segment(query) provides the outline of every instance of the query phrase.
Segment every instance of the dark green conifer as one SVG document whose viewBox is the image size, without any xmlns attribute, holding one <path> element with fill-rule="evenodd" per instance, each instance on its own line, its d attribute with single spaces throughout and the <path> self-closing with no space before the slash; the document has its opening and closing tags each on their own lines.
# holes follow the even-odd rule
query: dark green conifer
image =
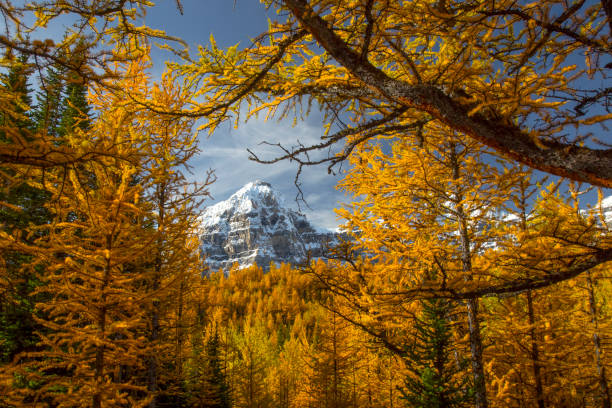
<svg viewBox="0 0 612 408">
<path fill-rule="evenodd" d="M 10 142 L 10 138 L 11 132 L 15 129 L 20 129 L 22 135 L 27 136 L 27 131 L 32 130 L 33 124 L 29 116 L 29 109 L 32 103 L 28 81 L 31 69 L 28 64 L 26 56 L 19 56 L 13 63 L 6 74 L 0 76 L 1 86 L 18 97 L 12 103 L 11 109 L 13 112 L 0 112 L 1 140 L 5 142 Z"/>
<path fill-rule="evenodd" d="M 67 82 L 65 86 L 65 97 L 62 106 L 62 113 L 59 125 L 58 132 L 59 136 L 64 136 L 74 131 L 78 128 L 82 130 L 88 130 L 90 122 L 90 108 L 87 99 L 87 85 L 78 75 L 67 75 Z"/>
<path fill-rule="evenodd" d="M 197 379 L 192 387 L 191 398 L 193 407 L 202 408 L 231 408 L 229 388 L 222 368 L 220 353 L 220 346 L 219 337 L 216 332 L 208 340 L 205 345 L 204 353 L 200 357 Z"/>
<path fill-rule="evenodd" d="M 40 267 L 34 268 L 27 267 L 32 258 L 26 254 L 5 249 L 0 251 L 0 256 L 3 260 L 3 273 L 0 277 L 2 281 L 0 286 L 6 290 L 0 296 L 0 362 L 10 362 L 18 353 L 34 349 L 38 339 L 36 332 L 42 328 L 35 322 L 34 317 L 37 313 L 34 305 L 41 299 L 41 295 L 34 295 L 35 290 L 40 284 Z M 10 205 L 0 205 L 0 229 L 14 236 L 31 225 L 39 225 L 49 222 L 51 217 L 45 205 L 49 198 L 48 192 L 23 183 L 16 185 L 1 179 L 0 201 Z M 35 126 L 28 116 L 31 99 L 28 83 L 29 70 L 26 57 L 19 57 L 2 78 L 2 86 L 17 96 L 14 106 L 10 109 L 22 117 L 17 117 L 7 112 L 2 112 L 2 129 L 0 143 L 20 143 L 15 136 L 19 135 L 26 139 L 34 138 L 32 131 Z M 21 234 L 22 239 L 31 243 L 38 237 L 34 234 Z M 12 174 L 11 169 L 3 169 L 4 174 Z"/>
<path fill-rule="evenodd" d="M 452 342 L 452 332 L 449 315 L 452 311 L 452 303 L 446 299 L 428 299 L 422 301 L 422 313 L 420 319 L 415 323 L 416 335 L 415 344 L 408 353 L 408 367 L 412 375 L 407 377 L 404 381 L 404 387 L 399 388 L 407 407 L 416 408 L 455 408 L 471 406 L 473 397 L 472 389 L 469 383 L 469 376 L 465 371 L 468 359 L 459 360 L 455 357 Z"/>
<path fill-rule="evenodd" d="M 63 77 L 63 70 L 59 67 L 50 66 L 47 70 L 46 74 L 41 81 L 41 89 L 37 93 L 36 97 L 37 101 L 33 116 L 37 132 L 45 130 L 49 136 L 58 136 L 58 132 L 63 112 L 63 92 L 64 88 Z"/>
</svg>

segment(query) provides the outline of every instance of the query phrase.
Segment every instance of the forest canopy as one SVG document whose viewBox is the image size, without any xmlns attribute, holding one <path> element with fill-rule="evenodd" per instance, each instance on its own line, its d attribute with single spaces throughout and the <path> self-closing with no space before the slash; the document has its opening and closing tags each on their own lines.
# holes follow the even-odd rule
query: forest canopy
<svg viewBox="0 0 612 408">
<path fill-rule="evenodd" d="M 604 82 L 612 68 L 610 42 L 610 3 L 580 1 L 570 4 L 559 1 L 525 3 L 484 1 L 465 2 L 429 1 L 392 2 L 384 1 L 323 1 L 288 0 L 265 2 L 280 13 L 280 20 L 272 22 L 268 31 L 257 37 L 252 47 L 222 50 L 213 46 L 201 50 L 194 62 L 175 66 L 187 83 L 198 83 L 196 95 L 209 95 L 202 104 L 193 99 L 192 115 L 206 115 L 209 130 L 240 113 L 241 101 L 248 104 L 247 117 L 263 109 L 276 118 L 301 111 L 301 103 L 315 104 L 325 112 L 325 133 L 319 145 L 282 149 L 281 157 L 309 163 L 307 152 L 341 144 L 326 160 L 332 165 L 347 158 L 355 146 L 376 135 L 389 133 L 418 140 L 426 123 L 438 122 L 493 149 L 502 156 L 548 173 L 604 187 L 612 187 L 611 152 L 606 124 L 610 119 L 610 87 Z"/>
<path fill-rule="evenodd" d="M 490 407 L 610 407 L 609 369 L 612 238 L 604 188 L 612 188 L 611 88 L 612 1 L 544 1 L 534 3 L 507 1 L 262 0 L 277 17 L 246 46 L 218 47 L 213 33 L 208 44 L 190 52 L 181 38 L 141 24 L 152 3 L 144 0 L 17 1 L 0 2 L 4 25 L 0 46 L 0 406 L 13 407 Z M 338 186 L 351 200 L 338 211 L 347 238 L 323 259 L 293 265 L 258 265 L 209 271 L 198 241 L 200 214 L 215 177 L 212 171 L 191 182 L 190 167 L 200 152 L 198 132 L 214 134 L 225 121 L 240 126 L 260 114 L 269 119 L 306 120 L 313 111 L 321 112 L 320 140 L 313 144 L 279 143 L 277 156 L 263 157 L 251 151 L 251 159 L 269 165 L 284 160 L 297 163 L 296 186 L 304 166 L 323 164 L 343 175 Z M 159 77 L 152 75 L 151 47 L 157 43 L 173 54 Z M 59 38 L 46 38 L 45 28 L 63 27 Z M 176 13 L 183 14 L 185 4 L 175 0 Z M 598 190 L 597 203 L 584 198 Z"/>
</svg>

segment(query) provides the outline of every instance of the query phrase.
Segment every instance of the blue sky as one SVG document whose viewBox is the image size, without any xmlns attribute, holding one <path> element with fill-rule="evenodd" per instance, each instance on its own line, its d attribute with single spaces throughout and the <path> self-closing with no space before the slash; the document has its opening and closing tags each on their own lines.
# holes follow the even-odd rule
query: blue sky
<svg viewBox="0 0 612 408">
<path fill-rule="evenodd" d="M 262 165 L 248 160 L 247 147 L 266 158 L 274 157 L 276 150 L 258 144 L 263 141 L 293 145 L 298 139 L 304 144 L 309 144 L 317 141 L 322 131 L 321 117 L 315 112 L 303 122 L 299 122 L 294 127 L 291 120 L 266 122 L 254 119 L 234 130 L 230 123 L 221 127 L 210 137 L 202 136 L 200 142 L 202 152 L 193 162 L 193 180 L 203 180 L 208 169 L 214 169 L 218 179 L 210 189 L 214 199 L 208 201 L 209 205 L 227 198 L 247 182 L 259 179 L 269 182 L 285 196 L 286 202 L 297 208 L 294 198 L 298 192 L 293 183 L 297 168 L 294 163 L 284 162 L 271 165 Z M 226 47 L 239 43 L 242 47 L 250 45 L 250 40 L 267 29 L 268 21 L 277 18 L 275 10 L 268 10 L 257 0 L 182 0 L 184 14 L 179 14 L 175 0 L 158 0 L 156 6 L 150 9 L 145 19 L 146 25 L 164 30 L 169 34 L 184 39 L 193 52 L 200 45 L 207 46 L 211 33 L 215 36 L 217 44 L 221 47 Z M 334 229 L 340 223 L 333 210 L 350 199 L 335 187 L 341 176 L 328 175 L 325 166 L 305 168 L 300 179 L 305 197 L 310 208 L 299 208 L 314 225 L 321 228 Z M 153 47 L 152 54 L 155 65 L 153 72 L 154 76 L 159 76 L 163 70 L 164 61 L 175 56 Z M 61 35 L 63 27 L 47 28 L 46 35 Z M 591 203 L 596 201 L 594 190 L 586 201 Z M 611 189 L 604 189 L 604 195 L 610 195 Z"/>
<path fill-rule="evenodd" d="M 228 124 L 220 128 L 210 137 L 202 136 L 200 142 L 202 153 L 192 164 L 194 168 L 194 179 L 203 179 L 208 168 L 214 169 L 218 179 L 210 190 L 214 198 L 209 204 L 224 200 L 246 183 L 258 179 L 269 182 L 284 195 L 288 204 L 297 209 L 294 199 L 298 191 L 293 184 L 297 168 L 294 164 L 287 162 L 269 165 L 258 164 L 249 160 L 246 149 L 250 148 L 265 157 L 273 157 L 276 151 L 258 144 L 263 141 L 290 145 L 299 140 L 305 144 L 317 140 L 322 132 L 321 117 L 315 113 L 305 121 L 293 126 L 291 120 L 266 122 L 257 119 L 241 124 L 237 130 Z M 248 46 L 251 39 L 267 29 L 268 20 L 276 17 L 275 11 L 267 9 L 257 0 L 183 0 L 184 15 L 179 14 L 174 0 L 162 0 L 146 15 L 146 24 L 154 28 L 164 29 L 168 34 L 180 37 L 194 50 L 199 45 L 207 45 L 212 32 L 219 47 L 226 47 L 238 43 L 242 46 Z M 335 186 L 340 177 L 328 174 L 325 166 L 304 169 L 300 179 L 305 197 L 310 209 L 302 206 L 301 210 L 316 227 L 334 229 L 339 223 L 333 210 L 340 201 L 345 201 L 344 193 L 336 190 Z M 163 61 L 171 56 L 163 50 L 153 50 L 153 57 L 156 71 L 161 72 Z"/>
</svg>

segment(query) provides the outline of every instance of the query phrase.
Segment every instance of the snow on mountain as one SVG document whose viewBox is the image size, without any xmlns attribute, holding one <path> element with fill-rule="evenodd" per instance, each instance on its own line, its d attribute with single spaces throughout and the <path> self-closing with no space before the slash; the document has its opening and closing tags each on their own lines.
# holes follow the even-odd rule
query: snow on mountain
<svg viewBox="0 0 612 408">
<path fill-rule="evenodd" d="M 248 183 L 226 200 L 207 208 L 202 215 L 201 249 L 211 270 L 222 268 L 226 271 L 236 262 L 243 268 L 256 263 L 267 270 L 271 262 L 299 263 L 305 261 L 309 252 L 312 258 L 323 257 L 329 245 L 337 241 L 339 235 L 331 232 L 320 232 L 314 229 L 305 216 L 287 207 L 281 194 L 268 183 L 260 180 Z"/>
<path fill-rule="evenodd" d="M 604 217 L 605 220 L 608 225 L 608 226 L 612 225 L 612 195 L 602 199 L 601 204 L 601 209 L 603 213 Z"/>
<path fill-rule="evenodd" d="M 298 264 L 306 260 L 309 252 L 312 258 L 324 257 L 330 245 L 337 244 L 342 233 L 316 230 L 308 221 L 305 216 L 289 208 L 281 194 L 268 183 L 258 180 L 247 184 L 225 200 L 207 208 L 201 217 L 201 249 L 211 269 L 216 270 L 222 267 L 226 272 L 236 261 L 241 268 L 256 263 L 265 269 L 269 268 L 270 262 Z M 608 224 L 612 226 L 612 195 L 602 200 L 602 211 Z M 514 220 L 508 215 L 505 220 L 510 223 Z"/>
</svg>

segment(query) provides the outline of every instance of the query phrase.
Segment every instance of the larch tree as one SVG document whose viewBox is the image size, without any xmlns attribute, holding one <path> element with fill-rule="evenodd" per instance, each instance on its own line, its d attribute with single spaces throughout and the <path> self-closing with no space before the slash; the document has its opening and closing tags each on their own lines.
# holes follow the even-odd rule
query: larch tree
<svg viewBox="0 0 612 408">
<path fill-rule="evenodd" d="M 105 152 L 104 156 L 45 172 L 38 168 L 38 186 L 49 191 L 51 198 L 46 204 L 53 217 L 51 222 L 38 226 L 31 224 L 25 232 L 36 239 L 25 244 L 4 231 L 1 236 L 6 247 L 30 254 L 33 258 L 21 268 L 22 273 L 44 267 L 43 285 L 37 291 L 51 298 L 37 305 L 45 316 L 37 320 L 49 331 L 40 334 L 39 350 L 19 355 L 14 365 L 2 367 L 3 392 L 16 404 L 31 403 L 37 406 L 150 406 L 158 395 L 156 387 L 162 377 L 157 371 L 152 384 L 151 361 L 156 352 L 177 357 L 182 351 L 181 307 L 188 294 L 188 279 L 200 279 L 202 271 L 199 261 L 198 241 L 194 230 L 197 226 L 197 197 L 205 194 L 205 185 L 190 189 L 182 173 L 190 157 L 197 151 L 187 121 L 154 117 L 131 102 L 94 84 L 89 99 L 98 115 L 87 129 L 77 125 L 67 128 L 64 137 L 66 147 L 82 155 L 90 151 Z M 156 87 L 149 86 L 146 70 L 149 60 L 142 59 L 125 66 L 119 65 L 116 69 L 124 72 L 126 79 L 116 86 L 158 100 L 181 102 L 174 92 L 180 92 L 167 81 Z M 175 376 L 176 371 L 164 366 L 165 373 Z M 159 338 L 152 338 L 156 321 Z M 160 194 L 167 194 L 167 200 L 159 199 Z M 162 378 L 168 384 L 168 375 Z"/>
<path fill-rule="evenodd" d="M 127 91 L 116 87 L 117 81 L 123 74 L 114 69 L 114 63 L 136 61 L 147 53 L 148 38 L 164 39 L 181 51 L 183 44 L 178 38 L 170 37 L 160 30 L 156 30 L 140 24 L 139 20 L 153 3 L 143 0 L 129 0 L 92 1 L 70 0 L 59 3 L 38 0 L 26 3 L 10 0 L 0 4 L 0 10 L 5 22 L 3 34 L 0 39 L 0 65 L 7 67 L 17 64 L 20 56 L 25 56 L 41 75 L 42 90 L 50 91 L 54 82 L 65 82 L 69 87 L 73 84 L 94 84 L 116 91 Z M 49 169 L 85 162 L 95 157 L 105 156 L 106 152 L 90 150 L 86 153 L 73 149 L 69 143 L 59 143 L 53 132 L 40 127 L 36 129 L 29 129 L 25 138 L 11 133 L 11 143 L 0 144 L 0 163 L 18 173 L 27 175 L 30 168 Z M 21 114 L 19 106 L 13 103 L 20 95 L 13 90 L 2 89 L 0 93 L 0 116 L 17 118 Z M 53 122 L 52 112 L 41 112 L 40 120 Z M 49 38 L 49 32 L 56 32 L 55 27 L 60 27 L 58 38 Z M 47 68 L 53 70 L 55 79 L 45 78 Z M 59 20 L 65 18 L 72 22 L 67 28 Z M 177 7 L 182 10 L 181 0 L 176 0 Z M 27 183 L 30 178 L 23 176 Z"/>
<path fill-rule="evenodd" d="M 491 345 L 484 354 L 490 363 L 489 368 L 492 405 L 513 407 L 536 406 L 541 407 L 572 406 L 603 407 L 592 335 L 593 331 L 589 318 L 588 298 L 582 277 L 573 281 L 531 292 L 529 298 L 525 295 L 506 299 L 491 299 L 487 302 L 488 332 Z M 608 331 L 602 326 L 597 334 L 606 336 Z M 603 354 L 599 364 L 607 364 Z"/>
<path fill-rule="evenodd" d="M 584 288 L 589 306 L 582 309 L 588 323 L 583 325 L 587 327 L 592 339 L 593 355 L 596 371 L 598 398 L 601 408 L 608 408 L 612 406 L 609 381 L 609 371 L 606 370 L 607 360 L 604 340 L 610 335 L 609 319 L 605 317 L 606 313 L 603 300 L 607 298 L 607 288 L 601 288 L 599 282 L 606 279 L 605 268 L 599 267 L 587 272 L 580 285 Z M 591 240 L 596 241 L 602 235 L 610 235 L 608 221 L 601 211 L 602 201 L 601 191 L 598 202 L 599 211 L 593 210 L 590 215 L 586 215 L 580 208 L 580 196 L 586 192 L 580 190 L 580 186 L 573 182 L 570 187 L 571 202 L 576 218 L 586 217 L 588 221 L 576 223 L 580 225 L 586 225 L 585 231 L 590 231 L 590 225 L 595 223 L 604 228 L 595 230 Z"/>
<path fill-rule="evenodd" d="M 543 378 L 541 367 L 540 348 L 540 336 L 537 335 L 536 318 L 536 312 L 534 308 L 534 295 L 531 290 L 526 290 L 527 310 L 527 318 L 529 334 L 529 355 L 533 372 L 535 400 L 539 408 L 544 408 L 544 403 Z M 514 205 L 516 209 L 514 215 L 516 218 L 521 232 L 526 232 L 528 229 L 528 221 L 530 217 L 529 203 L 533 196 L 537 192 L 537 188 L 531 185 L 531 177 L 524 177 L 519 183 L 517 190 L 517 194 L 513 197 Z"/>
<path fill-rule="evenodd" d="M 574 359 L 565 359 L 565 363 L 581 374 L 576 376 L 576 385 L 571 385 L 572 396 L 591 400 L 594 406 L 607 408 L 611 405 L 608 374 L 606 368 L 609 364 L 606 351 L 608 347 L 605 340 L 611 333 L 603 301 L 607 296 L 609 288 L 599 283 L 607 279 L 605 267 L 597 267 L 572 281 L 567 282 L 568 290 L 568 302 L 575 307 L 565 330 L 573 334 L 573 342 L 565 342 L 573 345 L 580 350 L 571 354 Z M 610 232 L 605 217 L 595 208 L 586 211 L 580 208 L 581 195 L 588 192 L 589 188 L 583 190 L 575 183 L 570 183 L 567 200 L 562 201 L 552 195 L 538 203 L 547 222 L 554 223 L 556 229 L 565 232 L 557 233 L 570 242 L 579 242 L 583 245 L 588 244 L 595 245 L 599 242 L 610 239 Z M 601 194 L 597 205 L 601 206 Z"/>
<path fill-rule="evenodd" d="M 135 156 L 143 142 L 138 139 L 141 129 L 135 129 L 133 113 L 110 94 L 95 94 L 92 103 L 101 114 L 87 133 L 78 128 L 66 134 L 72 149 L 87 149 L 90 142 L 110 153 L 105 160 L 93 161 L 81 166 L 66 167 L 60 172 L 47 174 L 41 185 L 52 194 L 49 207 L 53 214 L 52 223 L 32 229 L 45 231 L 31 246 L 21 246 L 33 255 L 33 260 L 24 269 L 45 266 L 44 284 L 38 291 L 51 295 L 51 299 L 37 305 L 46 316 L 39 322 L 49 329 L 49 333 L 41 334 L 40 351 L 23 354 L 5 374 L 4 383 L 8 385 L 8 393 L 17 404 L 30 402 L 38 407 L 46 405 L 96 407 L 125 405 L 142 406 L 146 399 L 134 398 L 134 392 L 145 390 L 121 375 L 120 367 L 139 367 L 146 346 L 139 337 L 141 320 L 134 310 L 141 298 L 138 289 L 141 276 L 132 272 L 133 265 L 144 263 L 147 246 L 152 242 L 153 233 L 142 223 L 149 208 L 138 203 L 143 189 L 133 181 L 140 171 L 133 163 L 117 159 L 113 153 L 121 154 L 129 150 Z M 23 380 L 39 384 L 34 390 L 18 386 Z M 11 236 L 4 236 L 4 241 L 15 247 L 21 247 Z M 124 83 L 133 88 L 139 84 Z"/>
<path fill-rule="evenodd" d="M 316 103 L 325 111 L 328 130 L 340 129 L 317 145 L 287 148 L 285 156 L 309 162 L 304 152 L 348 141 L 339 152 L 321 160 L 339 162 L 355 147 L 355 140 L 369 138 L 391 127 L 414 128 L 427 121 L 437 121 L 470 138 L 476 139 L 507 157 L 546 172 L 605 187 L 612 186 L 609 144 L 591 130 L 603 132 L 609 119 L 610 88 L 600 83 L 609 75 L 611 16 L 610 1 L 564 3 L 557 0 L 523 4 L 484 1 L 471 3 L 424 0 L 397 4 L 379 0 L 332 1 L 314 0 L 264 0 L 265 4 L 276 9 L 281 17 L 247 49 L 219 50 L 214 43 L 195 58 L 176 50 L 188 63 L 176 67 L 186 78 L 186 82 L 197 85 L 190 108 L 173 113 L 208 118 L 211 129 L 238 112 L 243 101 L 249 102 L 247 117 L 263 109 L 285 115 L 305 99 Z M 38 0 L 24 5 L 10 1 L 0 7 L 9 22 L 0 43 L 9 59 L 18 51 L 33 57 L 39 66 L 54 62 L 96 82 L 113 74 L 107 62 L 137 58 L 143 51 L 147 37 L 162 38 L 174 43 L 178 40 L 156 30 L 135 23 L 151 4 L 143 0 L 96 2 L 69 0 L 62 7 Z M 67 13 L 77 20 L 61 42 L 23 34 L 28 31 L 35 34 Z M 33 165 L 52 165 L 51 158 L 27 149 L 19 156 Z M 88 50 L 86 65 L 76 64 L 69 56 L 75 48 Z M 16 155 L 7 150 L 0 157 L 14 164 Z M 124 52 L 112 51 L 115 44 L 131 44 Z M 578 128 L 573 137 L 566 136 L 568 128 Z M 175 0 L 179 13 L 183 10 L 180 0 Z M 153 110 L 163 110 L 163 106 L 149 105 Z M 346 137 L 359 136 L 351 142 Z"/>
<path fill-rule="evenodd" d="M 610 408 L 611 404 L 611 400 L 609 378 L 609 367 L 606 350 L 604 348 L 604 341 L 609 338 L 611 334 L 611 330 L 609 326 L 609 310 L 605 310 L 606 302 L 602 299 L 606 299 L 609 287 L 604 290 L 598 290 L 598 283 L 607 277 L 602 272 L 600 276 L 592 276 L 595 274 L 588 272 L 586 278 L 586 288 L 588 299 L 588 315 L 591 321 L 591 326 L 590 330 L 593 343 L 593 360 L 596 368 L 597 378 L 598 398 L 601 408 Z"/>
<path fill-rule="evenodd" d="M 275 380 L 274 383 L 274 389 L 275 399 L 279 408 L 286 408 L 295 407 L 299 391 L 303 388 L 303 380 L 306 366 L 304 360 L 304 347 L 300 338 L 303 338 L 302 334 L 301 319 L 296 319 L 291 328 L 291 332 L 289 336 L 282 345 L 277 364 L 271 374 Z"/>
<path fill-rule="evenodd" d="M 554 361 L 545 361 L 544 336 L 550 337 L 552 316 L 547 313 L 559 314 L 561 309 L 560 304 L 556 303 L 557 309 L 551 310 L 540 303 L 551 297 L 550 292 L 528 290 L 523 294 L 506 298 L 499 298 L 488 302 L 488 312 L 493 314 L 490 320 L 489 330 L 492 346 L 489 351 L 494 361 L 494 377 L 491 382 L 494 388 L 493 397 L 499 403 L 514 405 L 532 404 L 542 408 L 548 405 L 544 384 L 546 369 L 555 365 Z M 515 242 L 521 246 L 520 235 L 528 233 L 530 224 L 534 221 L 533 203 L 540 190 L 538 186 L 533 184 L 531 174 L 525 171 L 525 175 L 518 183 L 516 193 L 511 197 L 513 205 L 506 207 L 508 234 L 518 237 Z M 520 275 L 530 273 L 517 267 L 516 273 Z M 553 293 L 558 293 L 560 288 L 555 288 Z M 563 310 L 563 315 L 567 316 L 568 310 Z M 567 296 L 564 290 L 560 296 Z"/>
<path fill-rule="evenodd" d="M 333 311 L 334 306 L 330 306 L 330 310 L 324 308 L 320 309 L 317 320 L 316 332 L 309 344 L 309 357 L 305 360 L 306 374 L 301 391 L 298 395 L 298 406 L 303 407 L 311 406 L 316 407 L 345 408 L 362 405 L 359 396 L 354 392 L 357 385 L 352 375 L 359 361 L 359 351 L 356 331 L 348 322 Z"/>
<path fill-rule="evenodd" d="M 200 258 L 199 241 L 197 236 L 199 209 L 208 192 L 207 188 L 215 180 L 212 171 L 208 172 L 206 179 L 201 182 L 189 182 L 185 174 L 190 168 L 189 162 L 198 152 L 197 139 L 192 130 L 192 121 L 188 119 L 147 114 L 143 119 L 149 132 L 145 135 L 148 143 L 143 151 L 150 159 L 140 181 L 145 191 L 144 198 L 152 207 L 152 215 L 149 220 L 156 230 L 156 238 L 151 248 L 152 263 L 149 268 L 146 284 L 150 293 L 150 303 L 146 306 L 148 318 L 148 343 L 152 348 L 148 359 L 147 388 L 154 398 L 149 407 L 155 408 L 160 384 L 165 382 L 165 388 L 169 388 L 169 383 L 180 383 L 181 379 L 172 377 L 181 373 L 183 361 L 181 355 L 184 350 L 184 317 L 190 296 L 189 292 L 193 279 L 200 279 L 204 269 Z M 164 76 L 159 84 L 152 86 L 150 98 L 157 103 L 164 104 L 170 108 L 183 104 L 186 98 L 185 90 L 175 85 L 171 76 Z M 161 371 L 171 373 L 170 377 L 163 380 L 160 376 Z M 160 356 L 173 356 L 169 361 L 160 361 Z M 166 370 L 174 364 L 175 370 Z"/>
<path fill-rule="evenodd" d="M 481 259 L 488 248 L 505 238 L 500 229 L 500 213 L 521 174 L 513 170 L 495 166 L 484 159 L 486 152 L 475 142 L 463 139 L 446 128 L 429 125 L 423 131 L 423 144 L 412 144 L 403 139 L 390 136 L 360 149 L 351 157 L 352 168 L 340 185 L 356 198 L 341 214 L 347 221 L 345 228 L 356 238 L 351 251 L 366 260 L 349 262 L 336 266 L 345 272 L 322 276 L 331 288 L 369 318 L 357 323 L 377 337 L 386 347 L 400 355 L 405 354 L 405 340 L 392 337 L 394 332 L 401 333 L 419 313 L 418 298 L 442 297 L 464 299 L 466 308 L 461 319 L 466 331 L 471 359 L 475 402 L 478 407 L 488 407 L 481 326 L 480 303 L 476 295 L 470 294 L 476 288 L 505 281 L 506 276 L 495 276 Z M 431 279 L 431 271 L 435 271 L 435 279 Z M 459 354 L 463 347 L 455 345 Z"/>
<path fill-rule="evenodd" d="M 606 406 L 607 382 L 601 344 L 598 340 L 601 335 L 608 336 L 607 325 L 600 326 L 597 317 L 601 311 L 589 281 L 589 277 L 602 272 L 599 267 L 582 275 L 554 286 L 521 292 L 512 297 L 504 297 L 487 301 L 489 332 L 492 346 L 487 353 L 492 362 L 491 366 L 493 395 L 498 404 L 516 407 L 530 405 L 545 407 L 563 404 L 570 406 Z M 590 250 L 609 240 L 609 232 L 595 216 L 580 210 L 573 187 L 569 189 L 570 195 L 567 199 L 558 193 L 558 184 L 550 191 L 541 191 L 541 196 L 532 201 L 530 196 L 539 189 L 529 186 L 528 180 L 524 178 L 514 202 L 515 214 L 506 220 L 506 234 L 515 237 L 497 248 L 503 255 L 496 258 L 496 265 L 514 270 L 518 277 L 546 271 L 553 271 L 565 268 L 564 264 L 581 252 Z"/>
<path fill-rule="evenodd" d="M 264 408 L 273 406 L 273 396 L 267 382 L 267 374 L 272 364 L 275 355 L 274 351 L 277 346 L 274 336 L 268 336 L 264 323 L 261 318 L 250 316 L 241 329 L 234 330 L 232 342 L 235 348 L 236 359 L 232 368 L 235 383 L 231 396 L 234 406 L 242 408 Z"/>
<path fill-rule="evenodd" d="M 238 50 L 237 45 L 222 51 L 213 43 L 176 69 L 185 75 L 186 81 L 199 84 L 189 114 L 205 116 L 212 131 L 220 122 L 267 111 L 269 116 L 299 115 L 304 101 L 306 115 L 314 102 L 324 113 L 325 131 L 319 143 L 310 146 L 285 144 L 275 160 L 291 158 L 304 165 L 325 161 L 332 165 L 341 161 L 362 141 L 391 130 L 418 128 L 425 122 L 436 121 L 468 138 L 479 141 L 506 157 L 542 171 L 604 187 L 612 187 L 612 160 L 606 127 L 611 118 L 609 110 L 610 90 L 604 83 L 610 72 L 612 16 L 609 1 L 565 3 L 557 0 L 521 4 L 488 0 L 475 2 L 424 0 L 398 3 L 380 0 L 265 0 L 265 4 L 275 9 L 279 15 L 266 32 L 255 38 L 253 46 Z M 328 156 L 309 158 L 308 153 L 334 146 L 344 142 Z M 406 132 L 404 138 L 415 140 L 415 133 Z M 204 102 L 196 98 L 206 95 Z"/>
<path fill-rule="evenodd" d="M 564 400 L 570 405 L 569 401 L 573 399 L 568 392 L 572 384 L 575 388 L 576 374 L 567 370 L 571 355 L 582 355 L 584 350 L 576 347 L 576 343 L 568 334 L 569 327 L 563 326 L 563 322 L 572 322 L 574 310 L 564 300 L 568 299 L 570 288 L 565 285 L 559 285 L 552 289 L 543 289 L 536 291 L 530 291 L 522 296 L 511 297 L 506 299 L 494 298 L 485 303 L 488 315 L 488 334 L 491 345 L 488 349 L 486 355 L 491 362 L 489 366 L 490 376 L 491 399 L 493 405 L 513 407 L 531 406 L 544 407 L 553 406 L 554 401 Z"/>
</svg>

